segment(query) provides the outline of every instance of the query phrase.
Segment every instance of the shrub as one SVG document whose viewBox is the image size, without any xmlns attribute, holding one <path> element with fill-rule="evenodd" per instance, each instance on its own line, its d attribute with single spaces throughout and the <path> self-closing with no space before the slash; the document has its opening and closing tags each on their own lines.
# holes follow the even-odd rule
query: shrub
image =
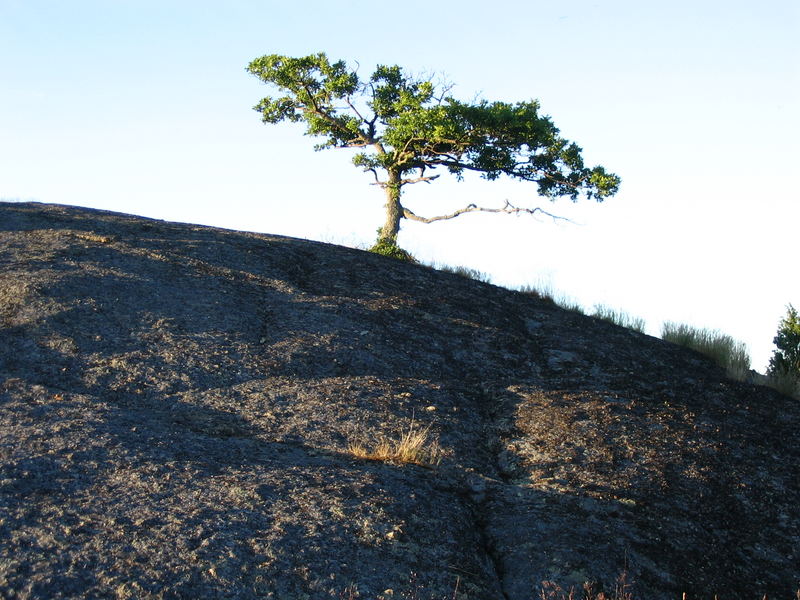
<svg viewBox="0 0 800 600">
<path fill-rule="evenodd" d="M 790 304 L 787 308 L 787 315 L 781 322 L 773 342 L 776 348 L 771 358 L 767 374 L 771 384 L 774 388 L 788 395 L 800 395 L 800 316 L 795 308 Z"/>
<path fill-rule="evenodd" d="M 750 368 L 750 358 L 745 344 L 736 341 L 731 337 L 719 331 L 695 328 L 688 325 L 665 322 L 662 328 L 662 339 L 695 350 L 709 357 L 726 370 L 731 377 L 743 381 L 748 375 Z"/>
<path fill-rule="evenodd" d="M 371 247 L 370 247 L 368 251 L 385 256 L 408 262 L 415 263 L 417 262 L 413 256 L 405 250 L 399 247 L 393 240 L 381 238 Z"/>
</svg>

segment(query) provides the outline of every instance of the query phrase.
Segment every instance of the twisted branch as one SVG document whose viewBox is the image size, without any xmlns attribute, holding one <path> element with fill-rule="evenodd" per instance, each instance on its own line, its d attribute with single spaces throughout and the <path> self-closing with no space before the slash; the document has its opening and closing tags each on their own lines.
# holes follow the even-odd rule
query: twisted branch
<svg viewBox="0 0 800 600">
<path fill-rule="evenodd" d="M 555 220 L 562 220 L 572 222 L 569 218 L 555 215 L 539 207 L 531 208 L 516 207 L 506 200 L 503 208 L 492 208 L 480 207 L 474 204 L 471 204 L 450 214 L 427 218 L 417 215 L 405 207 L 403 209 L 403 216 L 411 220 L 424 223 L 431 223 L 437 221 L 452 219 L 466 213 L 473 212 L 480 212 L 499 213 L 514 214 L 527 213 L 532 215 L 540 213 Z"/>
</svg>

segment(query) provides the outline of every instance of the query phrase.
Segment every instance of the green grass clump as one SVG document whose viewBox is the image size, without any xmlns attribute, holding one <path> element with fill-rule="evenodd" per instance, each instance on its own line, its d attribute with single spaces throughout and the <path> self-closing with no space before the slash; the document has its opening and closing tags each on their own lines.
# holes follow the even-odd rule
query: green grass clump
<svg viewBox="0 0 800 600">
<path fill-rule="evenodd" d="M 641 318 L 632 316 L 620 310 L 614 309 L 605 305 L 597 304 L 594 308 L 592 316 L 615 324 L 641 333 L 645 333 L 645 320 Z"/>
<path fill-rule="evenodd" d="M 730 336 L 719 331 L 695 328 L 688 325 L 669 322 L 664 322 L 662 329 L 662 339 L 697 351 L 713 359 L 717 364 L 726 369 L 729 375 L 735 379 L 744 380 L 750 371 L 750 358 L 745 344 L 736 341 Z"/>
</svg>

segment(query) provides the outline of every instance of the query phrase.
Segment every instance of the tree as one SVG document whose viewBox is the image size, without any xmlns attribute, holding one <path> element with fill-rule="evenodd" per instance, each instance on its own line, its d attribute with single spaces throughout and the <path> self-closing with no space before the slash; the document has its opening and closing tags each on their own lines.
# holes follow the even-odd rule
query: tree
<svg viewBox="0 0 800 600">
<path fill-rule="evenodd" d="M 781 322 L 773 342 L 776 347 L 770 360 L 768 372 L 770 376 L 778 378 L 782 377 L 792 379 L 800 383 L 800 316 L 795 308 L 790 304 L 787 308 L 787 315 Z"/>
<path fill-rule="evenodd" d="M 378 243 L 395 248 L 402 218 L 425 223 L 451 219 L 469 212 L 518 213 L 546 212 L 539 208 L 519 208 L 507 202 L 502 208 L 485 208 L 471 204 L 452 213 L 431 217 L 419 216 L 401 204 L 402 189 L 407 185 L 436 180 L 440 175 L 431 173 L 440 167 L 461 181 L 466 171 L 479 172 L 486 180 L 494 180 L 503 175 L 537 184 L 539 194 L 551 200 L 567 195 L 574 201 L 581 195 L 601 201 L 617 192 L 620 179 L 599 166 L 590 169 L 584 166 L 580 147 L 559 136 L 559 131 L 548 117 L 539 114 L 539 103 L 535 100 L 515 103 L 479 101 L 469 103 L 460 101 L 448 95 L 452 86 L 434 84 L 431 78 L 416 78 L 405 74 L 399 66 L 378 66 L 368 79 L 363 80 L 341 60 L 331 63 L 324 52 L 299 58 L 271 54 L 254 60 L 246 67 L 250 73 L 277 88 L 282 95 L 263 99 L 253 108 L 262 114 L 263 123 L 275 124 L 284 121 L 305 123 L 308 135 L 324 138 L 315 148 L 355 148 L 360 150 L 353 159 L 354 164 L 373 174 L 377 185 L 386 192 L 386 220 L 379 232 Z"/>
</svg>

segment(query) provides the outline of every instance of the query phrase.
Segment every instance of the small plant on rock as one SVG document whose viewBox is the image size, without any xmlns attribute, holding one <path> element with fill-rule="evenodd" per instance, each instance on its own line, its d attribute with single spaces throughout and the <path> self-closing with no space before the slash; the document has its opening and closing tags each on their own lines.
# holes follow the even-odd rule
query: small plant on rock
<svg viewBox="0 0 800 600">
<path fill-rule="evenodd" d="M 435 440 L 430 439 L 430 426 L 420 429 L 412 422 L 407 431 L 402 432 L 398 437 L 390 437 L 382 435 L 371 443 L 364 441 L 351 441 L 348 445 L 348 452 L 357 458 L 387 462 L 408 463 L 426 466 L 439 464 L 443 454 L 443 450 Z"/>
</svg>

